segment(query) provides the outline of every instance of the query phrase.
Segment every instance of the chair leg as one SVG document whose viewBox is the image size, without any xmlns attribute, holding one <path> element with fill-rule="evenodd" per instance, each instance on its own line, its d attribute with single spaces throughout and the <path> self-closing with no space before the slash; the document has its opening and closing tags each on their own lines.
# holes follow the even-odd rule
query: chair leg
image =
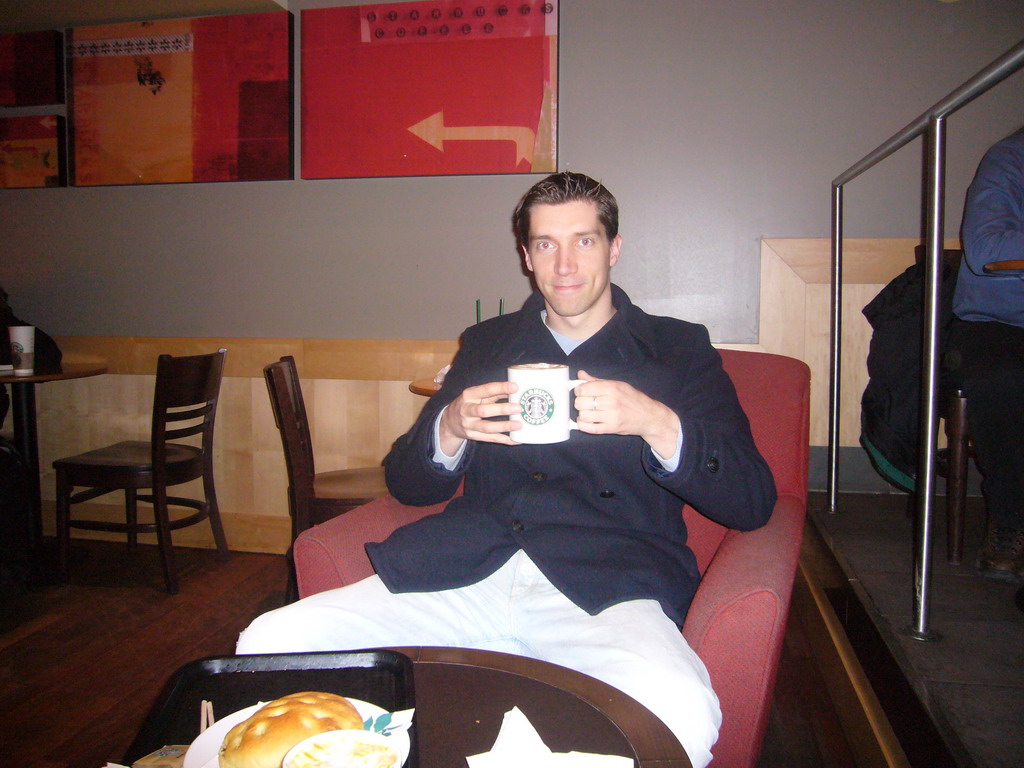
<svg viewBox="0 0 1024 768">
<path fill-rule="evenodd" d="M 285 604 L 290 604 L 298 600 L 297 576 L 295 568 L 293 552 L 292 548 L 290 547 L 287 554 L 288 568 L 288 576 L 285 594 Z"/>
<path fill-rule="evenodd" d="M 125 488 L 125 501 L 127 532 L 127 544 L 129 551 L 136 551 L 138 536 L 137 523 L 137 491 L 133 488 Z"/>
<path fill-rule="evenodd" d="M 56 474 L 56 530 L 58 545 L 58 575 L 61 581 L 67 581 L 70 543 L 70 497 L 72 489 L 65 472 L 58 468 Z"/>
<path fill-rule="evenodd" d="M 166 488 L 153 488 L 153 496 L 154 518 L 161 561 L 168 594 L 178 594 L 178 585 L 174 563 L 169 515 Z"/>
<path fill-rule="evenodd" d="M 950 399 L 949 415 L 944 423 L 948 446 L 948 466 L 946 487 L 947 503 L 947 561 L 957 565 L 962 561 L 964 530 L 964 519 L 966 504 L 966 486 L 969 434 L 966 409 L 967 403 L 966 398 L 955 396 Z"/>
<path fill-rule="evenodd" d="M 226 560 L 229 555 L 229 551 L 219 511 L 213 475 L 212 466 L 208 466 L 204 471 L 203 480 L 204 492 L 206 500 L 209 520 L 219 555 L 221 560 Z"/>
</svg>

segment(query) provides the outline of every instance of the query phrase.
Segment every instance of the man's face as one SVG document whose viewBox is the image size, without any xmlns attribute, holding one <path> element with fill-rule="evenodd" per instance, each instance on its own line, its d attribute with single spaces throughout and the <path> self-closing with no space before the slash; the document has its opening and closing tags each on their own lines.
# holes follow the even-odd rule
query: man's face
<svg viewBox="0 0 1024 768">
<path fill-rule="evenodd" d="M 622 239 L 618 235 L 609 242 L 605 229 L 599 220 L 596 204 L 587 200 L 553 205 L 538 205 L 531 209 L 529 239 L 524 252 L 527 267 L 534 274 L 537 285 L 545 300 L 549 327 L 572 338 L 586 338 L 601 328 L 614 313 L 611 297 L 610 271 L 617 261 Z"/>
</svg>

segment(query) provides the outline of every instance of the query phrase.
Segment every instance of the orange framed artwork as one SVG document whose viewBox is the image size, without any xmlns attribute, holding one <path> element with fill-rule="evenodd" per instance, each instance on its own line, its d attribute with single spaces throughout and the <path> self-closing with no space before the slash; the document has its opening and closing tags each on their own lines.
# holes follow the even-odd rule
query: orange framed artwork
<svg viewBox="0 0 1024 768">
<path fill-rule="evenodd" d="M 289 179 L 293 177 L 292 104 L 292 15 L 280 12 L 127 23 L 70 29 L 68 44 L 71 135 L 71 179 L 75 186 Z"/>
<path fill-rule="evenodd" d="M 556 170 L 557 113 L 558 3 L 538 0 L 431 0 L 302 10 L 302 149 L 301 174 L 304 179 L 465 174 L 545 173 Z"/>
<path fill-rule="evenodd" d="M 36 115 L 0 118 L 0 188 L 60 187 L 67 185 L 63 157 L 64 118 L 57 115 Z"/>
</svg>

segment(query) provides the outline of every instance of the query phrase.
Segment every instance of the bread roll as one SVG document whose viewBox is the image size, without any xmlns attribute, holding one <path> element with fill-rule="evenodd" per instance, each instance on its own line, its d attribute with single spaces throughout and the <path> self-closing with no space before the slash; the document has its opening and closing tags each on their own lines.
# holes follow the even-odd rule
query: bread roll
<svg viewBox="0 0 1024 768">
<path fill-rule="evenodd" d="M 227 733 L 219 753 L 219 768 L 281 768 L 282 760 L 291 748 L 310 736 L 329 731 L 343 729 L 363 730 L 363 720 L 353 705 L 345 698 L 334 694 L 318 692 L 302 692 L 289 695 L 267 703 L 246 720 L 236 725 Z"/>
</svg>

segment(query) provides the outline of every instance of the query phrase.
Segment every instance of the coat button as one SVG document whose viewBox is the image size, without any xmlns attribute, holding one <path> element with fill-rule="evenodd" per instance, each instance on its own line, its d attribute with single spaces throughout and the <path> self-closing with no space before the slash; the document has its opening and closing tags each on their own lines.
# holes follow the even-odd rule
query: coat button
<svg viewBox="0 0 1024 768">
<path fill-rule="evenodd" d="M 546 473 L 538 471 L 538 472 L 533 473 L 532 478 L 534 480 L 537 482 L 541 482 L 545 481 L 547 477 Z"/>
<path fill-rule="evenodd" d="M 720 463 L 717 457 L 712 456 L 708 459 L 706 463 L 706 467 L 710 472 L 714 473 L 718 471 L 720 467 Z"/>
<path fill-rule="evenodd" d="M 525 525 L 520 520 L 516 519 L 512 521 L 511 527 L 513 531 L 518 533 L 525 531 Z"/>
<path fill-rule="evenodd" d="M 611 490 L 606 489 L 599 492 L 599 496 L 604 499 L 609 499 L 615 497 L 615 492 Z"/>
</svg>

